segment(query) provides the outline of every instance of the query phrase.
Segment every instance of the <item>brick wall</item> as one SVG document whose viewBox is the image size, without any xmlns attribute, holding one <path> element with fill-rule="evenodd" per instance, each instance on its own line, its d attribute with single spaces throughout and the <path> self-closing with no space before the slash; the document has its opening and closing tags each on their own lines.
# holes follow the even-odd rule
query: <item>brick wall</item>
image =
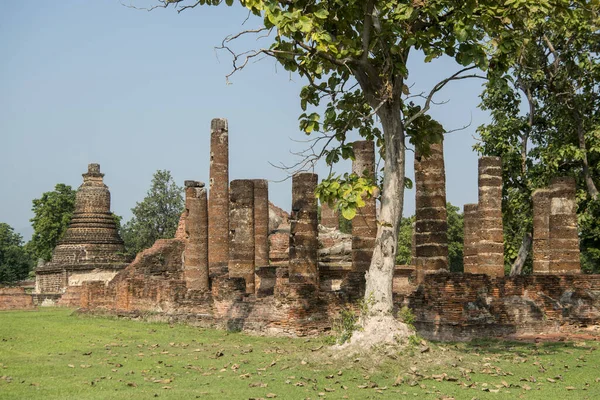
<svg viewBox="0 0 600 400">
<path fill-rule="evenodd" d="M 33 308 L 34 306 L 32 295 L 25 293 L 25 289 L 21 287 L 7 288 L 0 288 L 0 310 L 26 309 Z"/>
</svg>

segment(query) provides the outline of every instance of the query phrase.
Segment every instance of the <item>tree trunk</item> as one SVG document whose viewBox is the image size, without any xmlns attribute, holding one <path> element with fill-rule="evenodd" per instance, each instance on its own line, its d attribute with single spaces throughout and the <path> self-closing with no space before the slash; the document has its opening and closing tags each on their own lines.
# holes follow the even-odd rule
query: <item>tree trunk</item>
<svg viewBox="0 0 600 400">
<path fill-rule="evenodd" d="M 511 268 L 510 275 L 511 276 L 521 275 L 523 267 L 532 244 L 532 236 L 530 232 L 526 232 L 523 238 L 521 246 L 517 256 Z"/>
<path fill-rule="evenodd" d="M 392 297 L 392 285 L 400 219 L 402 214 L 403 204 L 405 169 L 405 157 L 404 130 L 401 120 L 400 108 L 395 102 L 391 101 L 379 109 L 378 114 L 381 120 L 385 140 L 384 173 L 380 212 L 378 218 L 378 227 L 375 247 L 370 267 L 366 275 L 366 283 L 365 300 L 368 305 L 368 313 L 362 317 L 368 319 L 372 317 L 391 316 L 393 306 Z"/>
</svg>

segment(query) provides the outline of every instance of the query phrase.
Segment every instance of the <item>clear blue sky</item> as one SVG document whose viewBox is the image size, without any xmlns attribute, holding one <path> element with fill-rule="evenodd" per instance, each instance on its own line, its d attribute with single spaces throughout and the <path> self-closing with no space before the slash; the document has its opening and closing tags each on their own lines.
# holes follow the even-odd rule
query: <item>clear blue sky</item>
<svg viewBox="0 0 600 400">
<path fill-rule="evenodd" d="M 294 159 L 289 150 L 301 150 L 302 144 L 292 141 L 307 139 L 298 129 L 300 78 L 288 74 L 271 60 L 250 64 L 247 69 L 233 77 L 231 85 L 226 85 L 225 78 L 231 67 L 231 60 L 226 53 L 216 53 L 214 49 L 227 34 L 238 32 L 247 14 L 242 8 L 201 7 L 178 14 L 172 9 L 159 9 L 149 12 L 125 8 L 118 0 L 45 2 L 26 0 L 4 3 L 0 16 L 0 221 L 10 224 L 27 239 L 30 235 L 31 201 L 61 182 L 78 188 L 88 163 L 99 162 L 112 195 L 112 211 L 129 220 L 132 207 L 144 198 L 154 172 L 159 169 L 169 169 L 180 186 L 185 179 L 208 181 L 210 120 L 216 117 L 228 118 L 230 130 L 230 179 L 263 178 L 275 181 L 284 178 L 286 174 L 267 163 L 292 163 Z M 478 107 L 481 80 L 452 82 L 436 99 L 449 102 L 432 110 L 431 114 L 449 130 L 473 123 L 467 129 L 447 135 L 445 145 L 448 200 L 458 206 L 477 201 L 477 156 L 472 150 L 476 127 L 489 119 Z M 426 65 L 414 53 L 409 77 L 413 92 L 429 90 L 436 82 L 460 68 L 450 60 L 438 60 Z M 291 199 L 291 182 L 270 183 L 270 198 L 278 206 L 289 210 Z M 406 191 L 405 215 L 414 214 L 414 190 Z M 412 155 L 408 152 L 407 173 L 412 178 Z M 245 26 L 250 28 L 258 27 L 259 21 L 250 19 Z M 346 162 L 337 168 L 340 173 L 351 168 Z M 315 171 L 326 176 L 325 166 Z"/>
</svg>

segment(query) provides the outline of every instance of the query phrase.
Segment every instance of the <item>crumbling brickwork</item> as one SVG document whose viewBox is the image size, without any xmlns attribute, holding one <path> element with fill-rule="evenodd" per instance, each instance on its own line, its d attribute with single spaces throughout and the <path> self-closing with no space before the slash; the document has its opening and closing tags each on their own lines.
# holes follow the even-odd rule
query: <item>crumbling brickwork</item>
<svg viewBox="0 0 600 400">
<path fill-rule="evenodd" d="M 431 144 L 429 154 L 423 155 L 417 152 L 414 160 L 416 195 L 416 208 L 414 236 L 415 240 L 415 256 L 413 260 L 419 280 L 423 274 L 448 270 L 448 252 L 446 198 L 445 169 L 444 163 L 443 142 Z"/>
<path fill-rule="evenodd" d="M 233 180 L 230 186 L 230 244 L 229 249 L 230 253 L 229 262 L 229 277 L 244 278 L 246 283 L 246 289 L 247 293 L 254 293 L 255 289 L 255 284 L 254 273 L 255 268 L 254 203 L 254 184 L 252 180 Z"/>
<path fill-rule="evenodd" d="M 226 121 L 218 120 L 220 128 L 211 132 L 211 142 L 218 141 L 211 148 L 211 196 L 226 193 L 228 204 L 218 207 L 216 213 L 227 210 L 227 217 L 215 220 L 231 234 L 227 255 L 228 267 L 220 265 L 208 281 L 211 289 L 190 287 L 186 274 L 189 258 L 193 248 L 186 245 L 203 223 L 187 200 L 199 201 L 198 186 L 186 184 L 186 211 L 182 216 L 184 230 L 175 240 L 159 240 L 108 283 L 84 282 L 79 297 L 83 308 L 129 315 L 151 312 L 170 321 L 183 321 L 226 328 L 303 335 L 328 331 L 342 309 L 355 309 L 357 300 L 362 297 L 360 282 L 370 262 L 375 224 L 374 201 L 353 223 L 357 228 L 351 238 L 323 224 L 318 231 L 315 191 L 318 176 L 308 173 L 296 174 L 292 180 L 292 215 L 271 205 L 267 215 L 258 203 L 268 203 L 267 187 L 261 181 L 237 180 L 227 184 L 226 165 L 220 166 L 219 191 L 212 171 L 218 147 L 226 155 L 226 138 L 213 133 L 226 131 Z M 553 182 L 542 210 L 534 198 L 534 207 L 545 214 L 547 269 L 562 272 L 543 275 L 504 277 L 501 214 L 502 166 L 499 158 L 483 157 L 479 166 L 479 204 L 465 205 L 465 273 L 418 274 L 412 266 L 396 266 L 393 279 L 394 306 L 408 305 L 416 315 L 415 325 L 422 336 L 435 339 L 461 340 L 476 337 L 504 336 L 535 332 L 557 332 L 575 326 L 600 323 L 600 275 L 586 276 L 572 274 L 576 229 L 574 217 L 574 194 L 572 182 L 562 179 Z M 415 257 L 422 260 L 421 271 L 445 271 L 447 267 L 447 244 L 444 240 L 446 225 L 442 148 L 434 149 L 433 156 L 416 161 L 418 231 L 415 237 Z M 356 160 L 353 171 L 374 173 L 373 143 L 359 142 L 355 148 Z M 270 265 L 258 254 L 265 247 L 256 243 L 263 240 L 265 215 L 269 217 Z M 78 297 L 73 289 L 63 301 L 70 303 Z M 58 275 L 52 279 L 67 281 L 73 277 Z M 210 237 L 208 253 L 210 258 L 213 242 Z M 445 247 L 446 253 L 440 254 L 439 249 Z"/>
<path fill-rule="evenodd" d="M 83 183 L 79 188 L 76 195 L 75 209 L 67 230 L 55 248 L 50 262 L 36 269 L 36 293 L 61 293 L 65 291 L 70 282 L 69 275 L 76 274 L 80 277 L 89 274 L 90 278 L 103 280 L 102 276 L 111 279 L 116 273 L 127 265 L 127 259 L 124 253 L 124 244 L 118 233 L 116 223 L 110 208 L 110 191 L 103 181 L 104 174 L 100 172 L 100 164 L 89 164 L 87 173 L 83 173 Z M 80 279 L 71 279 L 72 284 L 80 284 Z"/>
<path fill-rule="evenodd" d="M 184 271 L 184 277 L 186 285 L 189 290 L 209 291 L 208 244 L 208 223 L 207 194 L 203 182 L 191 181 L 185 181 L 185 205 L 186 209 L 185 232 Z"/>
<path fill-rule="evenodd" d="M 210 157 L 210 189 L 208 206 L 209 208 L 209 266 L 211 274 L 222 274 L 228 265 L 229 257 L 229 167 L 228 124 L 226 119 L 212 119 L 211 126 Z"/>
<path fill-rule="evenodd" d="M 487 156 L 479 158 L 479 198 L 477 214 L 477 221 L 479 228 L 479 241 L 477 245 L 477 251 L 478 257 L 477 266 L 470 272 L 479 273 L 483 273 L 493 276 L 504 276 L 504 255 L 502 209 L 502 162 L 500 157 L 495 157 Z"/>
<path fill-rule="evenodd" d="M 317 174 L 307 173 L 297 173 L 292 178 L 292 210 L 290 218 L 291 226 L 289 245 L 289 282 L 296 284 L 310 284 L 318 289 L 318 260 L 317 256 L 318 242 L 317 201 L 314 194 L 318 180 Z"/>
<path fill-rule="evenodd" d="M 34 307 L 33 298 L 30 294 L 25 293 L 25 289 L 21 287 L 0 287 L 0 310 L 27 309 Z"/>
<path fill-rule="evenodd" d="M 352 262 L 354 271 L 363 274 L 368 270 L 375 245 L 375 240 L 377 232 L 376 217 L 376 199 L 373 197 L 365 199 L 365 206 L 358 209 L 355 217 L 352 221 Z M 355 159 L 352 164 L 352 172 L 361 177 L 366 177 L 375 180 L 375 154 L 373 141 L 358 141 L 353 143 L 353 147 Z"/>
</svg>

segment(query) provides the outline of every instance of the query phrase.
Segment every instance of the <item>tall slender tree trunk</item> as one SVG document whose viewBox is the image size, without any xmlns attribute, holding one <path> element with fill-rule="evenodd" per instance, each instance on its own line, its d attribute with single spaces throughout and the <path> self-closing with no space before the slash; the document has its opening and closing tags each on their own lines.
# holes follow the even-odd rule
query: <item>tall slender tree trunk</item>
<svg viewBox="0 0 600 400">
<path fill-rule="evenodd" d="M 582 121 L 579 115 L 576 116 L 577 122 L 577 130 L 579 147 L 583 154 L 582 161 L 584 178 L 588 192 L 592 198 L 592 199 L 596 200 L 598 197 L 598 190 L 596 187 L 590 172 L 587 155 L 587 151 L 585 138 L 584 133 L 584 129 L 582 125 Z"/>
<path fill-rule="evenodd" d="M 511 276 L 521 275 L 523 267 L 527 258 L 532 242 L 532 235 L 528 230 L 524 235 L 520 249 L 516 258 L 511 268 L 510 275 Z"/>
<path fill-rule="evenodd" d="M 366 283 L 365 300 L 369 306 L 367 315 L 362 317 L 366 318 L 391 315 L 393 306 L 392 297 L 392 286 L 400 218 L 402 214 L 403 204 L 405 169 L 405 157 L 404 130 L 401 120 L 400 107 L 396 102 L 388 101 L 377 113 L 381 120 L 385 140 L 384 173 L 380 212 L 378 218 L 378 227 L 375 247 L 370 267 L 366 275 Z"/>
</svg>

